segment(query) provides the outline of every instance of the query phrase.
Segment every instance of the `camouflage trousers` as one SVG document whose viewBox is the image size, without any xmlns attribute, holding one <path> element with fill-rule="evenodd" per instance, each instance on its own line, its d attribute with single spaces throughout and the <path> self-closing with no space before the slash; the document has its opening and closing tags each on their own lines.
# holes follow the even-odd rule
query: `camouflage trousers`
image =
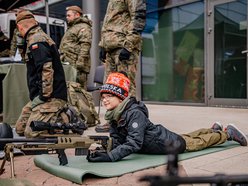
<svg viewBox="0 0 248 186">
<path fill-rule="evenodd" d="M 214 131 L 211 129 L 200 129 L 193 132 L 187 134 L 183 134 L 181 135 L 184 139 L 186 142 L 186 150 L 189 151 L 196 151 L 204 149 L 211 146 L 221 144 L 227 141 L 228 135 L 227 137 L 227 132 L 223 131 Z"/>
<path fill-rule="evenodd" d="M 136 96 L 136 82 L 137 66 L 139 58 L 139 51 L 137 50 L 135 50 L 132 52 L 129 60 L 121 61 L 119 60 L 119 56 L 121 49 L 122 48 L 119 48 L 108 52 L 106 56 L 105 65 L 105 78 L 104 78 L 106 81 L 106 78 L 110 73 L 119 71 L 123 71 L 127 73 L 128 77 L 130 80 L 130 88 L 129 95 L 132 96 Z"/>
<path fill-rule="evenodd" d="M 70 122 L 68 117 L 64 111 L 67 106 L 66 102 L 63 100 L 53 98 L 49 101 L 44 103 L 37 106 L 32 109 L 31 106 L 31 101 L 26 104 L 23 108 L 20 116 L 17 121 L 15 126 L 16 128 L 16 132 L 21 136 L 25 135 L 27 137 L 35 137 L 39 136 L 42 132 L 34 132 L 30 127 L 31 120 L 32 121 L 40 121 L 52 123 L 60 122 L 61 123 L 66 123 Z"/>
</svg>

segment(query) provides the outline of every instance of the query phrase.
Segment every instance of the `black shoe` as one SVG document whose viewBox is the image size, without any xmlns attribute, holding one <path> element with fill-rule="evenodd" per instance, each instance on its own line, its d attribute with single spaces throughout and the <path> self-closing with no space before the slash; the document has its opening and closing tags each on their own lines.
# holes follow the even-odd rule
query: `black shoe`
<svg viewBox="0 0 248 186">
<path fill-rule="evenodd" d="M 109 123 L 106 123 L 102 125 L 100 124 L 99 124 L 95 127 L 95 131 L 99 133 L 104 132 L 109 132 L 110 127 Z"/>
<path fill-rule="evenodd" d="M 247 146 L 247 138 L 245 134 L 241 131 L 233 124 L 230 124 L 226 127 L 225 131 L 227 132 L 228 136 L 228 140 L 232 140 L 237 142 L 240 143 L 241 146 Z"/>
<path fill-rule="evenodd" d="M 215 131 L 222 131 L 223 130 L 223 126 L 220 122 L 216 122 L 212 125 L 211 129 L 213 129 Z"/>
</svg>

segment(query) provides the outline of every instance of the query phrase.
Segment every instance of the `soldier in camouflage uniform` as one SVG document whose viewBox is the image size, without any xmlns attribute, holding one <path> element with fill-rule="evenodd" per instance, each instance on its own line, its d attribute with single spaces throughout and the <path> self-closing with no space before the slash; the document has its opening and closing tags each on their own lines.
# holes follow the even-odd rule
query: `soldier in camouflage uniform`
<svg viewBox="0 0 248 186">
<path fill-rule="evenodd" d="M 61 60 L 63 62 L 68 62 L 77 69 L 77 80 L 86 91 L 87 84 L 87 75 L 89 74 L 91 65 L 90 56 L 90 51 L 92 40 L 92 22 L 87 17 L 82 15 L 82 9 L 77 6 L 71 6 L 66 8 L 67 12 L 66 16 L 68 24 L 68 28 L 65 34 L 62 39 L 60 46 Z"/>
<path fill-rule="evenodd" d="M 137 72 L 137 65 L 141 48 L 142 41 L 141 34 L 143 30 L 145 25 L 146 9 L 146 5 L 145 0 L 109 0 L 107 11 L 105 16 L 101 33 L 101 38 L 100 45 L 101 49 L 99 58 L 106 64 L 105 78 L 110 72 L 119 71 L 126 71 L 131 82 L 129 96 L 136 96 L 136 91 L 135 76 Z"/>
<path fill-rule="evenodd" d="M 141 48 L 142 41 L 141 34 L 143 30 L 145 25 L 146 11 L 146 5 L 145 0 L 109 0 L 109 1 L 101 32 L 101 40 L 99 44 L 101 48 L 99 57 L 101 61 L 105 63 L 105 79 L 112 72 L 118 72 L 122 71 L 126 72 L 130 80 L 130 89 L 129 96 L 136 96 L 136 86 L 135 79 L 137 71 L 137 65 Z M 97 125 L 95 129 L 97 133 L 98 132 L 109 132 L 109 124 L 107 123 L 102 125 Z"/>
<path fill-rule="evenodd" d="M 23 41 L 24 41 L 17 28 L 16 27 L 13 33 L 13 36 L 11 41 L 10 52 L 9 56 L 12 57 L 14 57 L 16 53 L 17 49 L 22 57 L 23 58 L 25 57 L 21 54 L 23 54 L 23 45 L 24 45 Z"/>
<path fill-rule="evenodd" d="M 4 35 L 4 34 L 1 29 L 1 26 L 0 29 L 0 57 L 9 57 L 10 41 L 8 37 Z"/>
<path fill-rule="evenodd" d="M 24 40 L 17 28 L 15 28 L 13 34 L 13 36 L 11 40 L 10 52 L 9 56 L 12 57 L 14 57 L 16 53 L 17 49 L 22 58 L 22 61 L 24 61 L 23 47 L 24 47 Z M 17 12 L 15 14 L 15 16 L 17 16 L 17 14 L 23 11 L 25 11 L 25 9 L 17 9 L 13 11 Z"/>
<path fill-rule="evenodd" d="M 11 43 L 9 55 L 10 57 L 14 57 L 16 53 L 17 47 L 17 40 L 16 35 L 18 31 L 18 30 L 16 27 L 13 33 L 13 36 L 11 40 Z"/>
<path fill-rule="evenodd" d="M 68 117 L 64 111 L 67 100 L 67 91 L 65 77 L 62 65 L 60 61 L 59 54 L 54 41 L 44 33 L 34 18 L 33 14 L 29 11 L 22 11 L 17 16 L 16 21 L 18 30 L 25 40 L 25 44 L 24 51 L 27 70 L 27 81 L 29 92 L 30 102 L 26 105 L 25 105 L 19 118 L 16 124 L 16 130 L 19 135 L 24 135 L 27 137 L 37 137 L 41 132 L 33 132 L 30 127 L 30 121 L 41 121 L 53 123 L 58 122 L 64 123 L 68 121 Z"/>
</svg>

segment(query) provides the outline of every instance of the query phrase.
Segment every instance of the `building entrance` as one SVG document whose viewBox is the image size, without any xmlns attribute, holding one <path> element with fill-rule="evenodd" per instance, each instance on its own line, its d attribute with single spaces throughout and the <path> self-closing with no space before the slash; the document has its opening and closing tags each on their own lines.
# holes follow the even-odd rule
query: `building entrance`
<svg viewBox="0 0 248 186">
<path fill-rule="evenodd" d="M 208 0 L 207 24 L 207 56 L 206 54 L 208 68 L 207 72 L 208 78 L 207 99 L 208 105 L 212 106 L 216 105 L 217 106 L 223 105 L 224 106 L 247 106 L 248 101 L 247 80 L 247 53 L 246 55 L 247 47 L 247 0 Z"/>
</svg>

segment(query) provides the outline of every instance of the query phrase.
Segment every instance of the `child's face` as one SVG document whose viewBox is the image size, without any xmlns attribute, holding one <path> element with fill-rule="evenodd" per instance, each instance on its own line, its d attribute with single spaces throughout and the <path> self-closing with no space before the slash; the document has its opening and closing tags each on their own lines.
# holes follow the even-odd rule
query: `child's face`
<svg viewBox="0 0 248 186">
<path fill-rule="evenodd" d="M 102 94 L 101 99 L 103 106 L 108 110 L 112 110 L 116 108 L 122 101 L 121 99 L 116 96 L 115 96 L 111 94 L 104 94 L 106 93 Z"/>
</svg>

